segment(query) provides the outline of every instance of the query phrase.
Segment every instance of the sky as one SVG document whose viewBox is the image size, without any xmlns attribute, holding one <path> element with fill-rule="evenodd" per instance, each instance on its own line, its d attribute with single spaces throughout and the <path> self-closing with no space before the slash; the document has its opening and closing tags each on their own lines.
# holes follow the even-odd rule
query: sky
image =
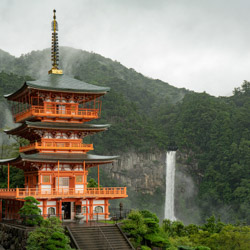
<svg viewBox="0 0 250 250">
<path fill-rule="evenodd" d="M 57 12 L 57 19 L 59 26 L 59 45 L 71 47 L 97 53 L 117 61 L 127 67 L 132 68 L 150 78 L 159 79 L 179 88 L 183 87 L 198 92 L 206 92 L 212 95 L 219 96 L 231 95 L 234 87 L 240 87 L 244 80 L 250 80 L 250 0 L 244 0 L 52 0 L 0 0 L 0 49 L 5 51 L 17 57 L 35 50 L 42 50 L 51 46 L 51 24 L 54 7 Z"/>
</svg>

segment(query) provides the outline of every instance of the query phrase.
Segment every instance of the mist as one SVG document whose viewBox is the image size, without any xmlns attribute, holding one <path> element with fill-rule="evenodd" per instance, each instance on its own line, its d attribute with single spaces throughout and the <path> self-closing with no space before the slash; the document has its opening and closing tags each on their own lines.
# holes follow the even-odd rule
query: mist
<svg viewBox="0 0 250 250">
<path fill-rule="evenodd" d="M 156 1 L 150 0 L 125 1 L 119 0 L 76 0 L 34 1 L 30 0 L 16 1 L 2 0 L 0 4 L 0 48 L 18 57 L 33 50 L 42 50 L 50 47 L 51 32 L 50 25 L 54 7 L 57 11 L 57 20 L 59 24 L 59 45 L 71 47 L 97 53 L 117 61 L 129 68 L 133 68 L 146 76 L 163 80 L 177 87 L 182 87 L 199 92 L 205 91 L 213 95 L 230 95 L 235 87 L 239 87 L 243 81 L 250 79 L 249 67 L 250 63 L 249 42 L 250 33 L 249 26 L 250 17 L 248 13 L 250 2 L 245 0 L 235 1 L 222 0 L 218 1 L 191 0 L 187 1 L 160 0 Z"/>
</svg>

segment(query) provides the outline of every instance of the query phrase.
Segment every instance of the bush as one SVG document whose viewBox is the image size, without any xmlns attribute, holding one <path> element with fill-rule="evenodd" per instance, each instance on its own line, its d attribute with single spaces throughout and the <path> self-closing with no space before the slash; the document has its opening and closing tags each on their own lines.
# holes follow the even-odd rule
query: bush
<svg viewBox="0 0 250 250">
<path fill-rule="evenodd" d="M 156 246 L 157 247 L 161 247 L 165 248 L 170 246 L 169 240 L 165 238 L 160 235 L 160 233 L 159 220 L 157 216 L 149 211 L 145 210 L 139 211 L 134 210 L 128 215 L 128 219 L 123 221 L 123 225 L 122 227 L 124 231 L 128 234 L 134 247 L 136 248 L 142 245 L 143 243 L 144 250 L 146 246 L 152 247 Z"/>
<path fill-rule="evenodd" d="M 143 245 L 141 246 L 141 250 L 151 250 L 151 248 L 147 246 Z"/>
<path fill-rule="evenodd" d="M 61 249 L 68 250 L 72 248 L 69 245 L 70 241 L 68 237 L 64 234 L 64 230 L 61 224 L 61 221 L 56 217 L 52 217 L 48 219 L 47 219 L 42 222 L 40 227 L 36 228 L 33 232 L 29 233 L 29 236 L 27 242 L 27 250 L 42 250 L 46 249 L 53 250 Z"/>
<path fill-rule="evenodd" d="M 40 210 L 37 205 L 40 203 L 33 197 L 29 196 L 24 199 L 25 201 L 23 207 L 19 210 L 19 214 L 20 214 L 24 224 L 28 226 L 31 226 L 40 225 L 43 220 L 43 218 L 40 214 L 41 211 Z"/>
</svg>

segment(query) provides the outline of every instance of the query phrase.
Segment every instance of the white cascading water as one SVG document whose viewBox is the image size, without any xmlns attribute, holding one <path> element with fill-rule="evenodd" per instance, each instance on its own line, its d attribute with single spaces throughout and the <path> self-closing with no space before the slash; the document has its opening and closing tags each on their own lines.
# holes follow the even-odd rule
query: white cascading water
<svg viewBox="0 0 250 250">
<path fill-rule="evenodd" d="M 164 218 L 173 221 L 177 220 L 176 219 L 174 213 L 174 201 L 175 181 L 175 169 L 176 155 L 176 151 L 168 151 L 166 154 L 166 187 L 165 206 L 165 213 Z"/>
</svg>

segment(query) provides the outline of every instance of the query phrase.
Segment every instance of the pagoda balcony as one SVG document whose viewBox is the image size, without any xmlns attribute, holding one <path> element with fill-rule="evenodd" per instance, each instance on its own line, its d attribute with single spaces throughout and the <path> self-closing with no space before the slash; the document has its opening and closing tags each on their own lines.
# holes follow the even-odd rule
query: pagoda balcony
<svg viewBox="0 0 250 250">
<path fill-rule="evenodd" d="M 26 188 L 4 189 L 0 189 L 0 198 L 19 199 L 23 199 L 28 196 L 31 196 L 37 199 L 55 199 L 59 198 L 63 199 L 70 198 L 83 198 L 81 199 L 90 198 L 107 198 L 112 199 L 127 198 L 126 187 L 101 187 L 99 188 L 87 188 L 86 190 L 79 188 L 54 188 L 48 189 L 44 188 L 40 189 L 36 188 Z"/>
<path fill-rule="evenodd" d="M 19 148 L 20 153 L 25 152 L 33 150 L 44 151 L 48 151 L 48 150 L 56 152 L 57 151 L 69 151 L 67 152 L 75 151 L 79 152 L 80 151 L 87 152 L 93 150 L 94 150 L 93 144 L 87 144 L 72 142 L 36 142 Z"/>
<path fill-rule="evenodd" d="M 27 119 L 34 117 L 36 117 L 41 120 L 48 119 L 49 120 L 64 119 L 85 120 L 89 121 L 90 120 L 99 118 L 100 114 L 100 110 L 98 109 L 89 109 L 91 108 L 85 109 L 77 109 L 79 110 L 73 109 L 67 109 L 45 108 L 42 106 L 31 106 L 31 107 L 14 115 L 15 122 L 21 122 Z"/>
</svg>

